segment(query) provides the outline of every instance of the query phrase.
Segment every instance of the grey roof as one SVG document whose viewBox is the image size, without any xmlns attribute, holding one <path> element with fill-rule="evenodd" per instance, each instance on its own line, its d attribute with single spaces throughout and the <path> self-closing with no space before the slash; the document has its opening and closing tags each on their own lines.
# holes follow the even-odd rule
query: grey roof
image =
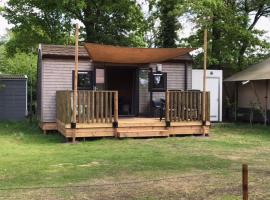
<svg viewBox="0 0 270 200">
<path fill-rule="evenodd" d="M 0 79 L 2 80 L 6 80 L 17 79 L 15 80 L 21 79 L 22 80 L 27 79 L 27 76 L 26 75 L 22 75 L 8 74 L 1 74 L 0 72 Z"/>
<path fill-rule="evenodd" d="M 226 79 L 223 81 L 233 82 L 238 81 L 257 80 L 265 80 L 270 79 L 270 58 L 267 59 L 257 64 L 253 65 L 242 71 L 237 73 Z"/>
<path fill-rule="evenodd" d="M 74 57 L 75 55 L 75 46 L 73 46 L 67 45 L 69 46 L 61 45 L 50 45 L 40 44 L 39 48 L 41 52 L 42 57 L 61 57 L 59 56 L 66 57 Z M 84 46 L 79 46 L 79 57 L 84 58 L 89 58 L 89 56 Z"/>
</svg>

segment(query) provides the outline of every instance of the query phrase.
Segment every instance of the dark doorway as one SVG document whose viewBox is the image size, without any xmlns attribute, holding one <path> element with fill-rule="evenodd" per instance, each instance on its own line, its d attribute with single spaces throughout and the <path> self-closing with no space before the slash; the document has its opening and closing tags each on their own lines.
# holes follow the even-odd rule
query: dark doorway
<svg viewBox="0 0 270 200">
<path fill-rule="evenodd" d="M 106 85 L 108 90 L 114 90 L 118 91 L 119 111 L 119 115 L 126 116 L 132 116 L 136 115 L 136 100 L 135 96 L 136 86 L 136 69 L 118 69 L 112 68 L 114 69 L 106 69 Z"/>
</svg>

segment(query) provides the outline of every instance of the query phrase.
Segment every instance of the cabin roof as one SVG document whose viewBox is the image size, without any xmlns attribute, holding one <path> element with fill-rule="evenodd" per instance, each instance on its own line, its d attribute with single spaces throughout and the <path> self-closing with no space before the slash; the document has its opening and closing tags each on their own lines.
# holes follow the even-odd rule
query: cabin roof
<svg viewBox="0 0 270 200">
<path fill-rule="evenodd" d="M 90 59 L 96 62 L 110 63 L 127 64 L 142 64 L 159 62 L 168 61 L 177 62 L 185 60 L 188 61 L 192 61 L 192 57 L 188 53 L 195 49 L 189 48 L 137 48 L 123 47 L 107 45 L 103 45 L 88 43 L 83 46 L 79 46 L 79 58 Z M 67 58 L 74 58 L 75 54 L 75 46 L 56 45 L 52 45 L 40 44 L 39 49 L 42 57 L 47 57 L 58 58 L 62 57 Z"/>
<path fill-rule="evenodd" d="M 246 69 L 237 73 L 226 79 L 223 81 L 232 82 L 239 81 L 258 80 L 265 80 L 270 79 L 270 58 L 267 59 L 257 64 L 253 65 L 252 65 Z"/>
<path fill-rule="evenodd" d="M 41 52 L 42 57 L 74 57 L 75 55 L 75 46 L 67 45 L 68 46 L 62 45 L 52 45 L 40 44 L 39 49 Z M 89 60 L 89 56 L 84 46 L 79 46 L 79 57 L 84 58 L 88 58 Z"/>
<path fill-rule="evenodd" d="M 86 48 L 90 58 L 95 62 L 113 63 L 128 64 L 142 64 L 162 62 L 170 60 L 182 60 L 180 56 L 185 56 L 195 49 L 191 48 L 138 48 L 124 47 L 107 45 L 103 45 L 91 43 L 86 43 L 84 48 Z"/>
<path fill-rule="evenodd" d="M 27 79 L 27 76 L 25 75 L 21 75 L 7 74 L 1 74 L 0 72 L 0 80 L 23 80 Z"/>
</svg>

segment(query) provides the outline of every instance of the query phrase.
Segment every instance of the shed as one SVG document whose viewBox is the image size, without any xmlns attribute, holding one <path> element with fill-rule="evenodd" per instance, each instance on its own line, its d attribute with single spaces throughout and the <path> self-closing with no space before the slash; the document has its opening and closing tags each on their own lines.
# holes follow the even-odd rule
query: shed
<svg viewBox="0 0 270 200">
<path fill-rule="evenodd" d="M 206 88 L 210 93 L 210 120 L 214 122 L 221 122 L 222 120 L 222 103 L 223 83 L 222 85 L 223 79 L 223 71 L 221 70 L 207 70 L 206 73 Z M 193 69 L 192 72 L 192 89 L 202 91 L 203 89 L 203 70 L 197 69 Z"/>
<path fill-rule="evenodd" d="M 0 120 L 23 120 L 27 115 L 27 76 L 25 75 L 14 75 L 0 74 Z"/>
<path fill-rule="evenodd" d="M 270 105 L 269 98 L 270 90 L 269 86 L 270 72 L 270 57 L 261 62 L 253 65 L 244 70 L 233 75 L 224 80 L 224 83 L 231 88 L 231 98 L 231 102 L 234 102 L 235 108 L 234 119 L 237 120 L 249 121 L 250 120 L 257 122 L 269 122 L 269 111 Z M 233 86 L 236 89 L 232 90 Z"/>
</svg>

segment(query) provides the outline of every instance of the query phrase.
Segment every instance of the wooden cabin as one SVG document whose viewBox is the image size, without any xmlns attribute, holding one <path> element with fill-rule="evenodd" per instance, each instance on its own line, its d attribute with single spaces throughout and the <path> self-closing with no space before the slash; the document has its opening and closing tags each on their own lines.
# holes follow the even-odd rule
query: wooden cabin
<svg viewBox="0 0 270 200">
<path fill-rule="evenodd" d="M 75 46 L 39 45 L 38 62 L 38 104 L 37 111 L 41 129 L 45 131 L 52 130 L 57 130 L 67 137 L 104 137 L 108 136 L 125 137 L 144 137 L 165 136 L 181 134 L 199 134 L 208 133 L 209 123 L 209 105 L 207 109 L 205 120 L 203 120 L 202 109 L 202 91 L 191 91 L 192 75 L 192 58 L 188 53 L 194 49 L 184 48 L 160 49 L 119 47 L 89 43 L 79 47 L 78 86 L 78 93 L 76 113 L 76 125 L 70 123 L 73 111 L 73 100 L 74 66 Z M 164 114 L 162 120 L 158 118 L 162 110 Z M 164 109 L 159 110 L 161 104 Z"/>
<path fill-rule="evenodd" d="M 234 111 L 230 118 L 236 121 L 248 121 L 265 123 L 269 123 L 270 111 L 269 112 L 270 104 L 269 98 L 270 90 L 269 84 L 270 74 L 270 58 L 254 65 L 250 66 L 246 69 L 231 76 L 224 80 L 226 88 L 231 88 L 227 92 L 230 100 L 234 108 L 230 109 Z"/>
</svg>

